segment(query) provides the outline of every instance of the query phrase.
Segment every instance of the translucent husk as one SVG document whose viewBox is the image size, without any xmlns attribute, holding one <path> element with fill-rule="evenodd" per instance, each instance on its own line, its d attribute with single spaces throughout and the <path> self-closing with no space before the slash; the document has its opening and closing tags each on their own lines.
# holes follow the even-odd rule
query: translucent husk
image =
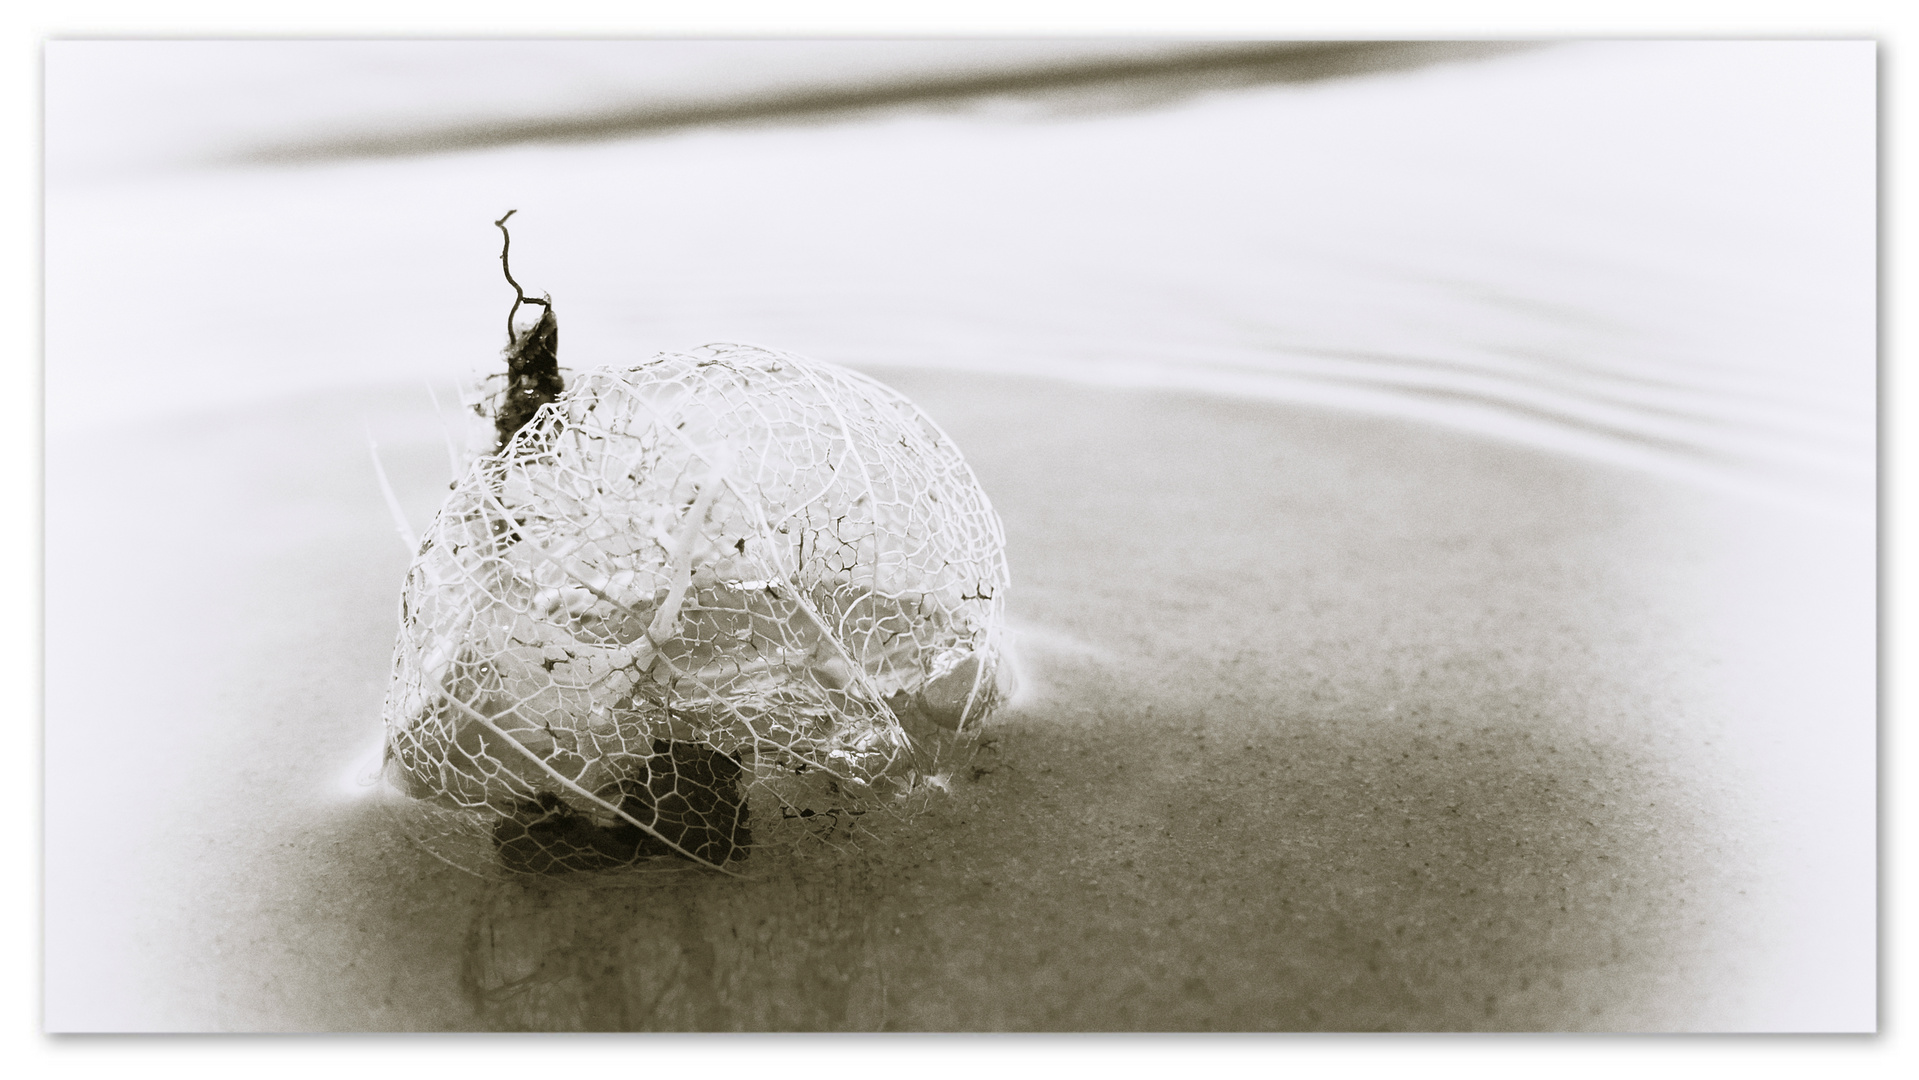
<svg viewBox="0 0 1919 1080">
<path fill-rule="evenodd" d="M 873 815 L 907 811 L 937 779 L 955 733 L 973 730 L 1001 699 L 1001 622 L 1007 575 L 1000 522 L 957 449 L 930 419 L 897 392 L 849 370 L 754 346 L 719 345 L 580 375 L 498 451 L 474 460 L 423 537 L 404 587 L 392 685 L 385 705 L 386 774 L 412 832 L 435 854 L 474 872 L 544 873 L 709 867 L 734 870 L 753 850 L 848 842 Z"/>
</svg>

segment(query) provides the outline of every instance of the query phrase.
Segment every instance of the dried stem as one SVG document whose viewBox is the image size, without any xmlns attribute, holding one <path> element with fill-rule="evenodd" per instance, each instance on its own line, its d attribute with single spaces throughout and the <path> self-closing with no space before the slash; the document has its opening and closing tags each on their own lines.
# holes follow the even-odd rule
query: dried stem
<svg viewBox="0 0 1919 1080">
<path fill-rule="evenodd" d="M 551 310 L 550 299 L 530 298 L 526 296 L 523 289 L 511 274 L 509 261 L 510 243 L 510 233 L 504 224 L 518 209 L 511 209 L 494 223 L 503 233 L 503 245 L 501 259 L 504 276 L 510 285 L 515 289 L 516 299 L 509 313 L 507 324 L 509 346 L 515 341 L 513 321 L 521 304 L 537 304 Z"/>
</svg>

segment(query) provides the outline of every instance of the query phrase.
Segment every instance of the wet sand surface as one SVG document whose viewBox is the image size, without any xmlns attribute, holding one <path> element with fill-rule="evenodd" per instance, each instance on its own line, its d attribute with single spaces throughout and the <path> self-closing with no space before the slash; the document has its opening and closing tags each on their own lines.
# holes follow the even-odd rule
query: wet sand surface
<svg viewBox="0 0 1919 1080">
<path fill-rule="evenodd" d="M 1794 781 L 1753 744 L 1726 673 L 1743 669 L 1701 613 L 1733 592 L 1763 611 L 1786 584 L 1826 597 L 1828 582 L 1766 571 L 1785 548 L 1733 558 L 1723 540 L 1767 514 L 1639 475 L 1404 422 L 1297 407 L 917 371 L 875 371 L 929 409 L 966 452 L 1006 523 L 1023 688 L 930 814 L 888 826 L 854 853 L 753 864 L 747 881 L 690 871 L 612 887 L 481 882 L 414 848 L 349 778 L 376 742 L 404 561 L 364 448 L 364 416 L 416 529 L 445 492 L 440 430 L 419 387 L 336 392 L 95 436 L 51 438 L 48 446 L 47 1025 L 54 1030 L 702 1029 L 1622 1030 L 1764 1026 L 1792 906 L 1790 830 L 1754 810 Z M 1871 789 L 1870 724 L 1864 757 L 1819 790 Z M 1870 580 L 1863 652 L 1870 684 Z"/>
</svg>

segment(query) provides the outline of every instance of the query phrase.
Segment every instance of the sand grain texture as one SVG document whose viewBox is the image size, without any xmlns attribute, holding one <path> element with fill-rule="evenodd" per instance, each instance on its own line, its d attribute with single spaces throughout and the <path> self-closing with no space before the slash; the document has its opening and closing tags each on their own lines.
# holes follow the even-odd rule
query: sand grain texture
<svg viewBox="0 0 1919 1080">
<path fill-rule="evenodd" d="M 418 389 L 339 392 L 113 435 L 58 439 L 48 448 L 48 879 L 48 917 L 49 1027 L 171 1030 L 1508 1030 L 1717 1028 L 1747 1024 L 1768 870 L 1763 837 L 1739 815 L 1751 793 L 1711 746 L 1736 728 L 1700 674 L 1717 663 L 1696 611 L 1720 554 L 1697 521 L 1701 496 L 1655 480 L 1417 425 L 1302 408 L 925 372 L 877 371 L 933 413 L 966 452 L 1006 522 L 1026 687 L 937 809 L 846 856 L 756 865 L 752 881 L 689 873 L 614 889 L 484 883 L 411 847 L 340 779 L 376 736 L 404 564 L 365 457 L 365 415 L 417 529 L 446 488 L 439 431 Z M 144 643 L 102 664 L 101 640 L 132 634 Z"/>
</svg>

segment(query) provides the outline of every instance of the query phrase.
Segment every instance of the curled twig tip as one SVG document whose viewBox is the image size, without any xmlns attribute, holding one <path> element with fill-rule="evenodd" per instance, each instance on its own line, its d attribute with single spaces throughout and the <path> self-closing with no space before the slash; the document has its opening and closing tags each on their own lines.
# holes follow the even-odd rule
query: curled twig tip
<svg viewBox="0 0 1919 1080">
<path fill-rule="evenodd" d="M 503 234 L 503 246 L 500 258 L 505 278 L 515 290 L 516 298 L 509 312 L 507 323 L 509 346 L 514 340 L 513 320 L 522 304 L 536 304 L 551 309 L 550 299 L 530 298 L 526 296 L 523 289 L 510 273 L 509 255 L 510 249 L 510 232 L 506 227 L 505 223 L 518 209 L 511 209 L 494 222 Z"/>
</svg>

